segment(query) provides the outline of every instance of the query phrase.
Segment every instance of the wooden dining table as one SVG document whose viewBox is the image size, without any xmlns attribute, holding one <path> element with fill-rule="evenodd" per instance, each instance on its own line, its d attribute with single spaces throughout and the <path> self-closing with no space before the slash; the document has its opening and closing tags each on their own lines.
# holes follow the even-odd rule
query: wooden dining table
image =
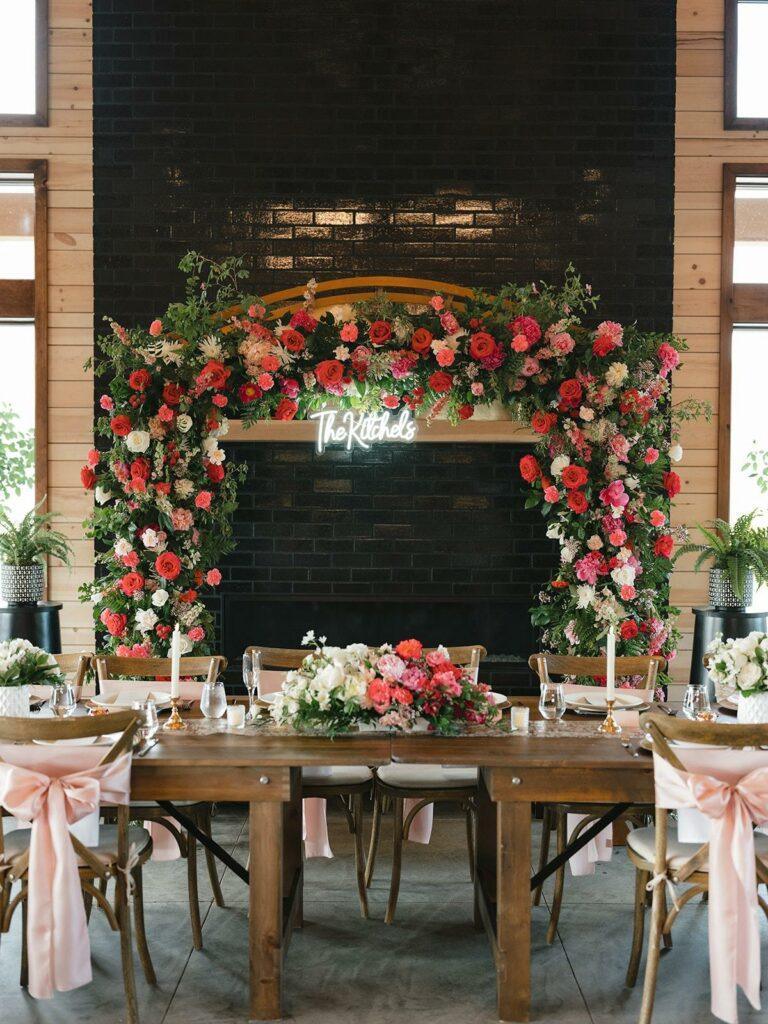
<svg viewBox="0 0 768 1024">
<path fill-rule="evenodd" d="M 598 718 L 538 721 L 532 699 L 532 719 L 528 732 L 510 732 L 502 728 L 480 727 L 460 736 L 444 737 L 421 733 L 407 735 L 365 732 L 334 737 L 301 734 L 271 724 L 228 731 L 225 721 L 189 718 L 187 730 L 160 733 L 160 742 L 133 762 L 132 797 L 137 800 L 186 800 L 246 802 L 249 807 L 249 1020 L 274 1020 L 283 1016 L 283 965 L 293 929 L 302 923 L 303 856 L 302 849 L 301 768 L 333 765 L 382 766 L 392 761 L 480 767 L 475 890 L 475 922 L 487 930 L 496 967 L 498 1016 L 501 1021 L 527 1021 L 530 1013 L 531 903 L 531 823 L 533 802 L 569 801 L 614 804 L 653 802 L 652 760 L 646 755 L 635 756 L 638 734 L 628 748 L 617 737 L 597 733 Z"/>
</svg>

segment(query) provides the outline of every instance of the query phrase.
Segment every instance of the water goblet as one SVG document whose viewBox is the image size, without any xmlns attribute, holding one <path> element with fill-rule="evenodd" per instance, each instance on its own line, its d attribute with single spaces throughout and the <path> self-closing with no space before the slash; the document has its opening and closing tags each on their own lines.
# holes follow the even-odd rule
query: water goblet
<svg viewBox="0 0 768 1024">
<path fill-rule="evenodd" d="M 132 709 L 140 713 L 140 722 L 137 732 L 140 739 L 143 743 L 149 742 L 159 730 L 159 722 L 156 705 L 153 699 L 149 698 L 146 700 L 141 700 L 133 702 Z"/>
<path fill-rule="evenodd" d="M 52 687 L 51 695 L 49 705 L 54 715 L 59 718 L 68 718 L 73 714 L 76 708 L 77 704 L 73 687 L 70 683 L 64 683 Z"/>
<path fill-rule="evenodd" d="M 225 714 L 227 705 L 226 694 L 223 682 L 217 681 L 212 683 L 208 682 L 204 683 L 201 699 L 201 711 L 205 718 L 220 718 Z"/>
<path fill-rule="evenodd" d="M 543 682 L 540 687 L 539 710 L 543 718 L 547 720 L 556 720 L 561 718 L 566 709 L 563 683 Z"/>
<path fill-rule="evenodd" d="M 700 719 L 707 720 L 711 717 L 711 708 L 709 695 L 705 686 L 700 684 L 689 684 L 686 689 L 683 701 L 683 713 L 685 717 L 692 720 L 696 720 Z"/>
</svg>

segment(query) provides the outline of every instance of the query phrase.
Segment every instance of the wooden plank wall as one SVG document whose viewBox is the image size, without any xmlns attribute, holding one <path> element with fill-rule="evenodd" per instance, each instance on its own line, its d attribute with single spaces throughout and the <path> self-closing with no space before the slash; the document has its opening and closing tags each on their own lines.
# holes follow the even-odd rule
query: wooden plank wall
<svg viewBox="0 0 768 1024">
<path fill-rule="evenodd" d="M 64 650 L 92 649 L 91 611 L 77 602 L 77 586 L 93 574 L 93 545 L 83 539 L 82 524 L 92 502 L 79 485 L 78 471 L 92 442 L 92 379 L 82 366 L 91 353 L 93 333 L 92 129 L 92 38 L 91 3 L 86 0 L 50 0 L 49 19 L 50 111 L 48 127 L 0 128 L 0 157 L 47 158 L 49 165 L 49 231 L 48 242 L 49 312 L 48 403 L 49 407 L 48 450 L 49 508 L 61 514 L 61 528 L 71 538 L 75 552 L 74 569 L 53 566 L 49 575 L 49 599 L 62 601 L 62 639 Z"/>
<path fill-rule="evenodd" d="M 722 172 L 723 163 L 768 161 L 768 132 L 724 131 L 723 125 L 724 0 L 678 0 L 676 155 L 676 195 L 674 297 L 674 330 L 687 337 L 691 350 L 676 380 L 675 401 L 690 395 L 706 400 L 717 410 L 719 363 Z M 675 522 L 689 524 L 714 517 L 716 508 L 717 480 L 717 415 L 708 423 L 700 422 L 687 426 L 682 439 L 686 450 L 681 469 L 683 489 L 675 508 Z M 679 682 L 686 681 L 689 673 L 692 623 L 691 605 L 707 604 L 706 573 L 695 575 L 690 571 L 692 560 L 687 560 L 673 576 L 672 599 L 684 609 L 681 624 L 686 634 L 672 673 Z"/>
</svg>

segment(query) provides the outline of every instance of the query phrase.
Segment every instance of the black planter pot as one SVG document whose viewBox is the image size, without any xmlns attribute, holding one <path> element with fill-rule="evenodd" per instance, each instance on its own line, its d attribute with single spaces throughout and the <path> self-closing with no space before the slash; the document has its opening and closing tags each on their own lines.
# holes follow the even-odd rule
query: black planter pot
<svg viewBox="0 0 768 1024">
<path fill-rule="evenodd" d="M 37 563 L 30 565 L 14 565 L 4 564 L 0 565 L 0 600 L 4 601 L 11 605 L 35 604 L 42 599 L 44 591 L 44 571 L 42 565 Z"/>
</svg>

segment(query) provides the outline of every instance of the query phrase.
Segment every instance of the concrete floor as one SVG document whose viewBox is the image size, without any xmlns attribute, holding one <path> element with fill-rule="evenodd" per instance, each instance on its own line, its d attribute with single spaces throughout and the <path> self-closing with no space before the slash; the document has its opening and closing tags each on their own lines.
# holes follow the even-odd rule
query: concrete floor
<svg viewBox="0 0 768 1024">
<path fill-rule="evenodd" d="M 486 937 L 474 930 L 463 821 L 439 813 L 430 846 L 407 845 L 396 923 L 383 925 L 389 866 L 387 843 L 383 845 L 371 894 L 371 920 L 360 919 L 354 881 L 351 841 L 341 818 L 331 817 L 331 839 L 337 858 L 307 862 L 305 893 L 305 927 L 294 935 L 288 957 L 285 983 L 287 1015 L 299 1024 L 404 1024 L 491 1024 L 495 1021 L 494 976 Z M 243 1024 L 247 1019 L 246 889 L 238 878 L 224 870 L 222 882 L 227 908 L 212 906 L 204 864 L 199 865 L 205 949 L 195 953 L 190 944 L 185 866 L 178 862 L 150 864 L 145 870 L 148 935 L 159 984 L 152 990 L 144 982 L 138 962 L 136 970 L 142 1024 Z M 631 991 L 623 985 L 631 933 L 631 873 L 624 851 L 618 851 L 610 865 L 599 866 L 595 878 L 568 879 L 558 941 L 551 947 L 544 943 L 548 911 L 545 905 L 533 911 L 533 1020 L 545 1024 L 634 1024 L 638 1016 L 641 986 Z M 32 1000 L 18 985 L 20 914 L 0 947 L 0 1020 L 5 1024 L 118 1024 L 124 1017 L 118 941 L 96 912 L 90 930 L 94 968 L 93 984 L 46 1002 Z M 675 931 L 675 948 L 662 958 L 654 1024 L 697 1024 L 715 1019 L 709 1013 L 706 908 L 696 901 L 686 908 Z M 216 838 L 244 863 L 246 858 L 245 817 L 239 808 L 228 807 L 213 821 Z M 740 999 L 741 1022 L 750 1024 L 767 1018 Z M 764 954 L 768 931 L 761 916 Z"/>
</svg>

